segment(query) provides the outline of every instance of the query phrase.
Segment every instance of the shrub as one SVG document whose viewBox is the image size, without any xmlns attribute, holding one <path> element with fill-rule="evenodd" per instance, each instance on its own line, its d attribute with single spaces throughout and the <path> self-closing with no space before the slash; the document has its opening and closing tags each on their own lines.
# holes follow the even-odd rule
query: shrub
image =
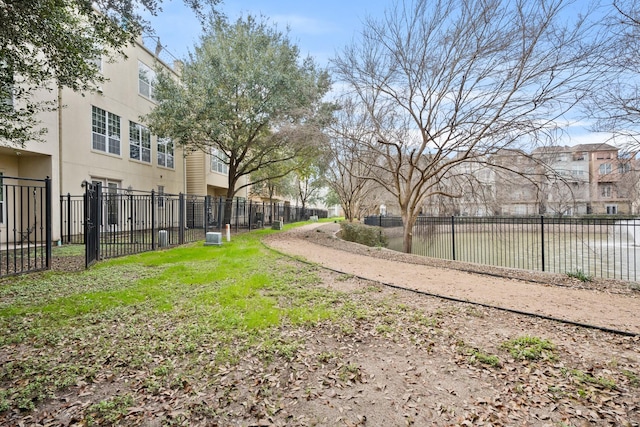
<svg viewBox="0 0 640 427">
<path fill-rule="evenodd" d="M 359 223 L 341 222 L 341 237 L 345 240 L 358 243 L 372 247 L 386 247 L 388 243 L 388 240 L 381 227 L 364 225 Z"/>
<path fill-rule="evenodd" d="M 594 279 L 589 275 L 584 272 L 580 269 L 575 270 L 577 271 L 571 271 L 566 273 L 568 277 L 573 278 L 575 278 L 583 282 L 590 282 Z"/>
</svg>

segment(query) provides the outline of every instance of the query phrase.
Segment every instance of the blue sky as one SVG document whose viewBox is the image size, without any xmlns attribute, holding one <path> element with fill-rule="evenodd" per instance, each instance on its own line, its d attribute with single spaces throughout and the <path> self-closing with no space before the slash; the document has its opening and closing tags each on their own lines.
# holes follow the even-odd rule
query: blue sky
<svg viewBox="0 0 640 427">
<path fill-rule="evenodd" d="M 226 0 L 217 6 L 218 11 L 224 14 L 232 21 L 245 15 L 263 16 L 283 30 L 288 26 L 290 39 L 299 46 L 302 56 L 312 55 L 319 66 L 328 66 L 330 60 L 359 33 L 366 17 L 382 17 L 385 10 L 393 4 L 391 0 Z M 163 0 L 161 4 L 163 11 L 156 16 L 149 19 L 162 44 L 175 59 L 184 59 L 198 42 L 202 32 L 201 25 L 194 12 L 184 5 L 183 0 Z M 566 138 L 560 144 L 574 145 L 582 143 L 604 142 L 609 135 L 598 134 L 588 131 L 585 123 L 577 121 L 568 126 L 570 138 Z M 165 61 L 172 62 L 166 51 L 161 56 Z M 155 41 L 146 41 L 147 46 L 155 46 Z"/>
<path fill-rule="evenodd" d="M 263 16 L 283 30 L 289 25 L 289 37 L 298 45 L 303 56 L 309 55 L 315 58 L 317 63 L 322 66 L 328 65 L 329 60 L 357 34 L 362 27 L 362 23 L 367 16 L 380 16 L 392 1 L 358 0 L 275 0 L 271 1 L 259 0 L 227 0 L 216 8 L 232 21 L 243 15 Z M 179 59 L 187 57 L 188 52 L 198 43 L 201 32 L 201 26 L 194 14 L 181 0 L 163 0 L 162 5 L 163 10 L 158 16 L 149 19 L 164 47 Z"/>
</svg>

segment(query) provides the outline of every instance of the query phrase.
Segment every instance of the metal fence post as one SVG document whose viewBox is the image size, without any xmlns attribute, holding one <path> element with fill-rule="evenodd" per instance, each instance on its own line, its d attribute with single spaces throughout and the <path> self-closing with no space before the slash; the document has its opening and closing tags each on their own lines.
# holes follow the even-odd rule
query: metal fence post
<svg viewBox="0 0 640 427">
<path fill-rule="evenodd" d="M 151 204 L 150 209 L 151 207 L 151 242 L 152 250 L 156 250 L 157 249 L 156 242 L 156 230 L 157 232 L 155 225 L 155 190 L 151 190 L 151 199 L 150 197 Z"/>
<path fill-rule="evenodd" d="M 451 216 L 451 226 L 452 246 L 452 258 L 455 262 L 456 258 L 456 254 L 455 237 L 455 216 Z"/>
<path fill-rule="evenodd" d="M 235 221 L 236 233 L 238 230 L 239 210 L 239 198 L 236 198 L 236 210 Z"/>
<path fill-rule="evenodd" d="M 67 195 L 67 243 L 71 243 L 72 227 L 72 213 L 71 215 L 72 207 L 71 195 L 69 192 Z"/>
<path fill-rule="evenodd" d="M 208 228 L 212 215 L 212 204 L 211 200 L 212 200 L 211 196 L 207 195 L 206 195 L 204 199 L 205 209 L 205 217 L 204 224 L 205 238 L 206 236 L 207 231 L 208 233 Z"/>
<path fill-rule="evenodd" d="M 184 244 L 185 236 L 184 238 L 185 232 L 185 201 L 183 193 L 179 193 L 179 199 L 178 197 L 179 202 L 178 213 L 178 239 L 180 245 Z"/>
<path fill-rule="evenodd" d="M 545 269 L 545 249 L 544 228 L 544 216 L 541 215 L 540 219 L 541 231 L 541 261 L 542 265 L 541 268 L 544 273 Z"/>
<path fill-rule="evenodd" d="M 64 220 L 63 222 L 64 214 L 64 207 L 65 205 L 64 200 L 64 196 L 60 194 L 60 209 L 59 213 L 60 237 L 60 241 L 64 243 Z"/>
<path fill-rule="evenodd" d="M 51 178 L 47 176 L 45 180 L 45 189 L 46 193 L 45 197 L 46 201 L 46 206 L 45 210 L 47 219 L 46 220 L 46 268 L 51 269 L 52 248 L 52 205 L 51 182 Z"/>
</svg>

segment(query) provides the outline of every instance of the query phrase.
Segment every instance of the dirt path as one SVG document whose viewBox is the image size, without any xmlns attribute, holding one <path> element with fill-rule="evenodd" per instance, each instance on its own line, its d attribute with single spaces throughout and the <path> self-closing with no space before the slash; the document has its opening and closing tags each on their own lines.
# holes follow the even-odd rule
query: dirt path
<svg viewBox="0 0 640 427">
<path fill-rule="evenodd" d="M 556 318 L 611 329 L 640 334 L 640 299 L 638 293 L 618 294 L 606 291 L 570 288 L 524 281 L 512 278 L 490 276 L 449 269 L 383 259 L 379 255 L 372 257 L 317 243 L 318 233 L 311 233 L 324 224 L 312 224 L 276 236 L 267 240 L 266 244 L 277 250 L 344 273 L 376 281 L 447 297 Z M 325 231 L 332 232 L 335 228 L 324 226 Z"/>
</svg>

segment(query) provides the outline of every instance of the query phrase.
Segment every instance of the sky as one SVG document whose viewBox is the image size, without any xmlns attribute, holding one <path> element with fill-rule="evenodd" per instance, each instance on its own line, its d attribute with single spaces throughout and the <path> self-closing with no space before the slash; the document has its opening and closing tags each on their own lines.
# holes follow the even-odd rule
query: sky
<svg viewBox="0 0 640 427">
<path fill-rule="evenodd" d="M 225 0 L 215 8 L 227 16 L 231 22 L 244 15 L 263 16 L 283 30 L 289 27 L 289 37 L 300 48 L 301 56 L 311 55 L 318 65 L 329 67 L 331 58 L 335 56 L 357 36 L 363 27 L 363 23 L 368 17 L 379 18 L 384 15 L 384 11 L 392 5 L 392 0 Z M 198 43 L 202 30 L 201 24 L 193 11 L 183 4 L 183 0 L 164 0 L 161 4 L 163 11 L 156 16 L 148 18 L 164 49 L 159 57 L 171 64 L 174 59 L 185 59 Z M 567 129 L 568 138 L 564 138 L 560 145 L 572 145 L 605 142 L 611 135 L 593 133 L 588 130 L 588 123 L 576 121 Z M 156 41 L 148 39 L 144 42 L 149 46 L 155 46 Z"/>
<path fill-rule="evenodd" d="M 352 40 L 362 27 L 363 22 L 367 16 L 381 16 L 392 1 L 358 0 L 226 0 L 216 8 L 228 17 L 231 22 L 244 15 L 263 16 L 283 30 L 289 27 L 289 38 L 299 46 L 302 57 L 313 56 L 318 65 L 327 66 L 331 58 Z M 186 58 L 189 52 L 199 41 L 201 26 L 194 13 L 180 0 L 164 0 L 161 5 L 163 11 L 156 16 L 149 19 L 163 46 L 178 59 Z"/>
</svg>

